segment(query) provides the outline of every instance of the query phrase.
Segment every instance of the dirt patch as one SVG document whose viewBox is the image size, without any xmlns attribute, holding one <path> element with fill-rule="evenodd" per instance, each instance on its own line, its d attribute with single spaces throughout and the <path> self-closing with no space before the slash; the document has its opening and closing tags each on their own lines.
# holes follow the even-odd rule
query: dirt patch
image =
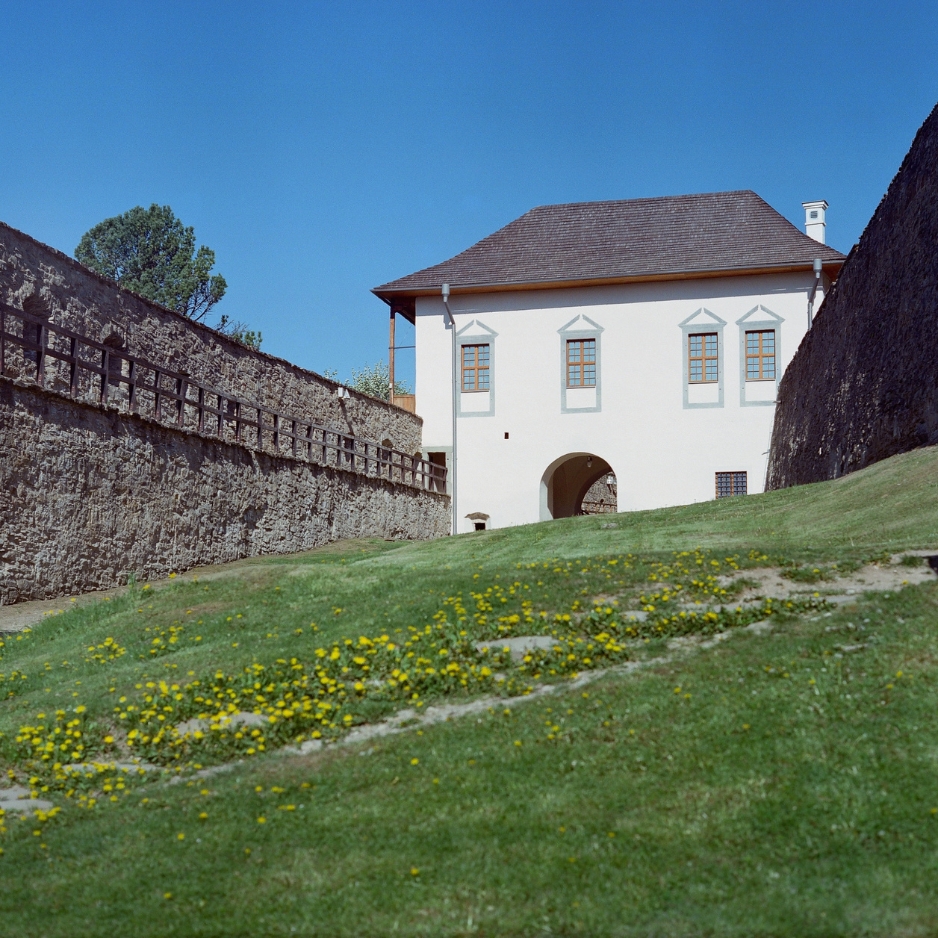
<svg viewBox="0 0 938 938">
<path fill-rule="evenodd" d="M 62 597 L 52 600 L 39 600 L 22 602 L 11 605 L 0 605 L 0 633 L 18 632 L 44 621 L 49 618 L 61 615 L 73 608 L 120 595 L 125 591 L 126 587 L 113 589 L 69 597 Z"/>
<path fill-rule="evenodd" d="M 744 603 L 760 598 L 786 599 L 818 593 L 834 602 L 869 591 L 881 592 L 898 590 L 907 585 L 914 585 L 935 580 L 935 574 L 926 563 L 916 566 L 907 566 L 900 563 L 902 555 L 896 555 L 887 563 L 870 564 L 854 572 L 837 576 L 835 570 L 825 569 L 828 573 L 835 574 L 834 579 L 825 579 L 813 584 L 800 582 L 781 576 L 781 568 L 760 568 L 741 570 L 737 576 L 724 578 L 728 587 L 737 579 L 754 580 L 757 585 L 744 588 L 736 599 L 737 603 Z M 933 551 L 909 552 L 924 557 Z"/>
</svg>

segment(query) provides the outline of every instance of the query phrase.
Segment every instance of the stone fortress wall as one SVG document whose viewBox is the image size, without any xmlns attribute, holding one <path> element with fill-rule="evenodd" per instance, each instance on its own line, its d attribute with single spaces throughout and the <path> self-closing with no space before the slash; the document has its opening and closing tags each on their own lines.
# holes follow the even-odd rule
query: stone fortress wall
<svg viewBox="0 0 938 938">
<path fill-rule="evenodd" d="M 132 573 L 140 581 L 197 566 L 257 555 L 309 549 L 339 538 L 373 536 L 395 539 L 433 538 L 449 532 L 449 498 L 418 485 L 412 475 L 386 470 L 382 479 L 372 452 L 371 466 L 333 452 L 333 465 L 319 464 L 269 449 L 217 438 L 193 428 L 191 417 L 180 428 L 129 409 L 126 387 L 111 380 L 107 403 L 70 399 L 61 361 L 51 361 L 45 388 L 36 384 L 35 354 L 8 348 L 6 376 L 0 376 L 0 602 L 8 603 L 109 587 L 125 582 Z M 353 436 L 413 454 L 420 451 L 422 422 L 415 415 L 355 392 L 339 399 L 334 382 L 252 349 L 116 287 L 63 255 L 0 224 L 0 303 L 181 373 L 231 394 Z"/>
<path fill-rule="evenodd" d="M 188 372 L 196 379 L 275 410 L 291 412 L 299 416 L 313 415 L 318 423 L 364 439 L 389 442 L 394 449 L 414 454 L 421 449 L 422 419 L 401 409 L 349 389 L 349 398 L 336 397 L 337 383 L 278 358 L 249 348 L 219 332 L 122 289 L 67 256 L 0 222 L 0 300 L 15 308 L 44 313 L 54 323 L 101 342 L 108 341 L 132 355 L 140 355 L 177 372 Z"/>
<path fill-rule="evenodd" d="M 805 337 L 780 384 L 767 477 L 768 490 L 835 478 L 899 453 L 938 442 L 938 106 L 921 127 L 905 160 L 819 311 L 813 328 Z"/>
</svg>

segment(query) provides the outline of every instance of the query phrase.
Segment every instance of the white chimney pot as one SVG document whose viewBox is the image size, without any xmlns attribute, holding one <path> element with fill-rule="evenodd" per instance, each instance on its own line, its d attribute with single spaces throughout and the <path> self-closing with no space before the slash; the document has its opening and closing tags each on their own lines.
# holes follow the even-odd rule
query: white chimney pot
<svg viewBox="0 0 938 938">
<path fill-rule="evenodd" d="M 826 222 L 825 217 L 828 204 L 825 200 L 802 202 L 805 213 L 805 228 L 807 235 L 822 244 L 826 244 Z"/>
</svg>

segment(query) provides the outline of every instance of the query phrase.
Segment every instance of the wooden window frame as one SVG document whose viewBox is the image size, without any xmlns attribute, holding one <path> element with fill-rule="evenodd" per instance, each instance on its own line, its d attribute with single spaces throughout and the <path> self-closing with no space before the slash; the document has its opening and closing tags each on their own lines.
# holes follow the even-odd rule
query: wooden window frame
<svg viewBox="0 0 938 938">
<path fill-rule="evenodd" d="M 598 367 L 598 344 L 596 338 L 575 338 L 566 340 L 565 359 L 567 388 L 593 388 L 597 387 Z M 571 380 L 571 369 L 578 369 L 578 380 Z M 587 380 L 586 370 L 591 364 L 591 380 Z M 592 359 L 586 359 L 586 351 L 591 348 L 592 354 Z M 576 349 L 576 357 L 571 359 L 571 352 Z"/>
<path fill-rule="evenodd" d="M 710 384 L 719 382 L 719 332 L 688 332 L 687 341 L 688 369 L 688 384 Z M 711 355 L 707 353 L 707 341 L 711 337 L 715 345 L 715 352 Z M 694 354 L 693 339 L 701 339 L 699 354 Z M 711 362 L 715 363 L 714 377 L 708 377 L 708 366 Z M 699 363 L 701 378 L 694 378 L 694 363 Z"/>
<path fill-rule="evenodd" d="M 717 499 L 721 498 L 748 495 L 748 471 L 743 471 L 715 472 L 715 495 Z"/>
<path fill-rule="evenodd" d="M 775 328 L 745 330 L 744 340 L 745 356 L 745 381 L 776 381 L 778 372 L 777 359 L 777 337 Z M 758 350 L 754 353 L 750 353 L 749 336 L 758 336 Z M 765 352 L 763 336 L 772 334 L 772 352 Z M 758 369 L 758 377 L 750 376 L 750 362 L 756 362 Z M 771 367 L 772 371 L 771 375 L 766 374 L 765 359 L 772 359 Z"/>
<path fill-rule="evenodd" d="M 460 353 L 461 373 L 461 393 L 488 393 L 491 388 L 491 375 L 490 371 L 491 357 L 491 343 L 469 343 L 461 345 Z M 467 365 L 466 356 L 467 350 L 473 350 L 472 362 Z M 480 360 L 480 349 L 486 349 L 484 364 Z M 467 378 L 470 378 L 471 386 L 467 386 Z"/>
</svg>

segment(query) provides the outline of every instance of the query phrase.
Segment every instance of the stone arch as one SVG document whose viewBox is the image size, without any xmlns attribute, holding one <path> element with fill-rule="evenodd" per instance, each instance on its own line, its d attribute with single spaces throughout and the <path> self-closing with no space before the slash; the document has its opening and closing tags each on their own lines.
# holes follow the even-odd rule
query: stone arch
<svg viewBox="0 0 938 938">
<path fill-rule="evenodd" d="M 553 461 L 547 468 L 542 476 L 540 490 L 540 520 L 548 520 L 581 514 L 583 499 L 594 484 L 605 476 L 614 475 L 614 471 L 608 462 L 598 455 L 587 452 L 574 452 L 565 455 Z"/>
</svg>

